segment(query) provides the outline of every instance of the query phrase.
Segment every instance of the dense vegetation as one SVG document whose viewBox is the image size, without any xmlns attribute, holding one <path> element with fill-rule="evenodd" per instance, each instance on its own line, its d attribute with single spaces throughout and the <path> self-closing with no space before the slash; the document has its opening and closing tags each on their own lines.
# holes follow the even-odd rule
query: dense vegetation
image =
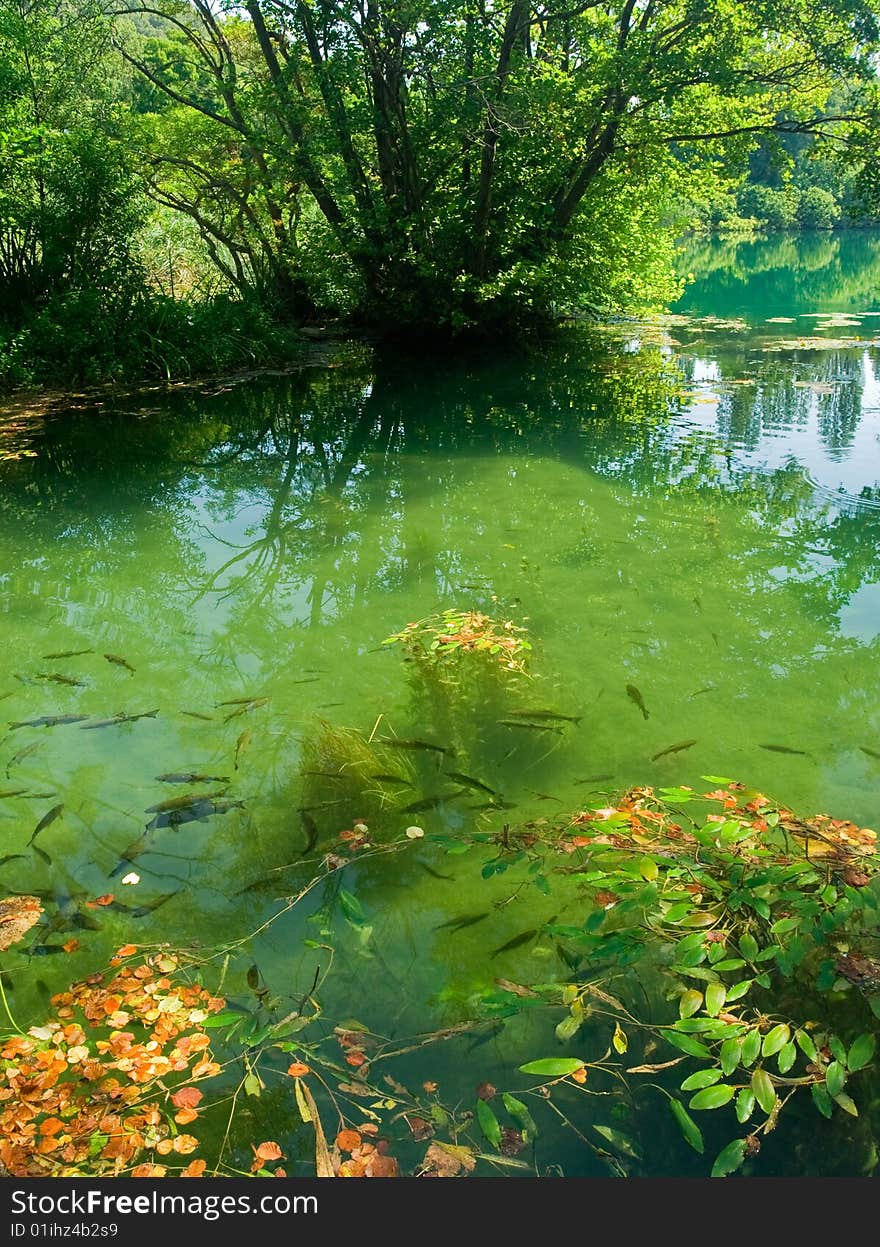
<svg viewBox="0 0 880 1247">
<path fill-rule="evenodd" d="M 90 381 L 135 374 L 170 375 L 277 359 L 295 348 L 287 327 L 334 318 L 382 334 L 504 330 L 580 309 L 629 309 L 661 303 L 674 292 L 671 237 L 694 216 L 827 226 L 850 204 L 870 202 L 877 24 L 872 0 L 689 4 L 683 0 L 527 3 L 523 0 L 376 0 L 356 6 L 253 0 L 242 6 L 183 0 L 114 3 L 106 0 L 0 0 L 0 376 L 13 383 L 48 377 Z M 766 137 L 776 135 L 796 155 L 809 151 L 811 173 L 788 180 Z M 765 166 L 765 181 L 734 189 L 749 157 Z"/>
</svg>

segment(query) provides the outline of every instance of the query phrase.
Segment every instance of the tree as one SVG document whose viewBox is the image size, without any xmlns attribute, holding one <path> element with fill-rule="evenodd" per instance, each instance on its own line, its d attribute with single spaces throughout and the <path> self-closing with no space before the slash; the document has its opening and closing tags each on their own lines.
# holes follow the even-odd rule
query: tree
<svg viewBox="0 0 880 1247">
<path fill-rule="evenodd" d="M 772 0 L 379 0 L 247 0 L 243 5 L 207 0 L 123 0 L 117 7 L 116 41 L 122 55 L 185 124 L 201 126 L 196 153 L 154 151 L 155 194 L 194 216 L 230 257 L 259 258 L 290 289 L 326 299 L 318 275 L 334 268 L 338 298 L 373 323 L 455 327 L 496 319 L 504 323 L 579 303 L 609 303 L 625 291 L 631 303 L 656 298 L 663 268 L 655 245 L 671 190 L 699 150 L 718 158 L 746 154 L 756 135 L 772 131 L 826 133 L 860 125 L 873 84 L 871 57 L 879 36 L 871 0 L 796 0 L 783 6 Z M 171 37 L 146 39 L 127 23 L 132 13 L 164 20 Z M 846 109 L 826 109 L 833 81 L 849 79 Z M 211 141 L 227 153 L 220 165 L 209 153 Z"/>
</svg>

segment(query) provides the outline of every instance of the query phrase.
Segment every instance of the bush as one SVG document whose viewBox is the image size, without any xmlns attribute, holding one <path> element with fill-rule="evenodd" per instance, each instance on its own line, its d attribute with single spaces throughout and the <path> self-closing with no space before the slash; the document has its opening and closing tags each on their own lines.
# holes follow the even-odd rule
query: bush
<svg viewBox="0 0 880 1247">
<path fill-rule="evenodd" d="M 750 185 L 745 187 L 738 197 L 738 207 L 743 216 L 755 218 L 760 224 L 772 230 L 792 228 L 796 224 L 798 209 L 798 193 L 791 190 L 776 190 L 760 185 Z"/>
<path fill-rule="evenodd" d="M 841 209 L 832 193 L 818 186 L 807 188 L 802 194 L 797 214 L 800 225 L 805 228 L 818 229 L 833 229 L 841 218 Z"/>
</svg>

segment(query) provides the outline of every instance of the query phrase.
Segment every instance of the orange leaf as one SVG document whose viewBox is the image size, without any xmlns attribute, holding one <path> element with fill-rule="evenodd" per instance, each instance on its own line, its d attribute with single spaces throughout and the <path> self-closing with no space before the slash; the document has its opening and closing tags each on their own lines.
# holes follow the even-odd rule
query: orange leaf
<svg viewBox="0 0 880 1247">
<path fill-rule="evenodd" d="M 361 1146 L 362 1140 L 361 1136 L 356 1130 L 350 1129 L 346 1129 L 339 1132 L 336 1138 L 336 1144 L 341 1151 L 352 1152 L 357 1148 Z"/>
<path fill-rule="evenodd" d="M 125 958 L 137 952 L 137 945 L 131 944 L 125 944 L 118 949 L 114 955 L 114 958 Z"/>
<path fill-rule="evenodd" d="M 351 1159 L 341 1163 L 337 1171 L 337 1176 L 343 1178 L 361 1178 L 365 1177 L 366 1173 L 365 1167 L 360 1160 Z"/>
<path fill-rule="evenodd" d="M 107 906 L 113 903 L 115 898 L 114 894 L 105 894 L 101 896 L 85 902 L 85 906 L 88 908 L 94 908 Z"/>
<path fill-rule="evenodd" d="M 197 1119 L 199 1115 L 197 1111 L 192 1109 L 182 1109 L 174 1117 L 175 1122 L 180 1125 L 185 1125 Z"/>
<path fill-rule="evenodd" d="M 262 1143 L 253 1149 L 256 1157 L 263 1161 L 269 1161 L 283 1158 L 283 1152 L 277 1143 L 273 1141 L 268 1141 Z"/>
<path fill-rule="evenodd" d="M 206 1161 L 202 1159 L 198 1159 L 193 1161 L 181 1171 L 180 1176 L 190 1178 L 201 1177 L 206 1168 Z"/>
<path fill-rule="evenodd" d="M 302 1062 L 293 1062 L 288 1068 L 287 1072 L 290 1076 L 297 1077 L 303 1077 L 307 1075 L 311 1072 L 309 1066 Z"/>
<path fill-rule="evenodd" d="M 137 1166 L 130 1171 L 130 1176 L 136 1178 L 155 1178 L 164 1177 L 167 1171 L 166 1166 L 162 1165 L 145 1163 Z M 189 1176 L 184 1172 L 183 1176 Z M 205 1163 L 203 1162 L 193 1162 L 196 1163 Z"/>
<path fill-rule="evenodd" d="M 188 1154 L 195 1150 L 199 1146 L 199 1142 L 195 1137 L 184 1134 L 176 1137 L 173 1143 L 173 1150 L 179 1154 Z"/>
<path fill-rule="evenodd" d="M 69 954 L 74 952 L 79 949 L 80 943 L 78 939 L 72 938 L 63 944 L 62 947 L 64 952 Z"/>
<path fill-rule="evenodd" d="M 179 1108 L 194 1108 L 200 1103 L 203 1098 L 203 1093 L 196 1088 L 187 1086 L 180 1088 L 172 1094 L 171 1099 L 173 1104 Z"/>
<path fill-rule="evenodd" d="M 13 944 L 19 942 L 31 927 L 38 921 L 42 911 L 42 906 L 38 898 L 29 895 L 4 898 L 0 903 L 0 951 L 6 950 Z"/>
<path fill-rule="evenodd" d="M 360 1067 L 365 1063 L 366 1059 L 363 1053 L 359 1051 L 352 1051 L 345 1059 L 348 1064 L 354 1067 Z"/>
</svg>

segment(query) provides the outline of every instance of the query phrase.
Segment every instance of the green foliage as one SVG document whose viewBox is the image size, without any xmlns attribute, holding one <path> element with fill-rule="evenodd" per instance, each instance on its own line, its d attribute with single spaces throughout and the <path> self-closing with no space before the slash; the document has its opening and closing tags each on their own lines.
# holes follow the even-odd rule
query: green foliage
<svg viewBox="0 0 880 1247">
<path fill-rule="evenodd" d="M 838 222 L 841 215 L 841 209 L 832 192 L 818 186 L 806 188 L 801 197 L 797 211 L 798 221 L 804 228 L 823 229 L 832 229 Z"/>
</svg>

